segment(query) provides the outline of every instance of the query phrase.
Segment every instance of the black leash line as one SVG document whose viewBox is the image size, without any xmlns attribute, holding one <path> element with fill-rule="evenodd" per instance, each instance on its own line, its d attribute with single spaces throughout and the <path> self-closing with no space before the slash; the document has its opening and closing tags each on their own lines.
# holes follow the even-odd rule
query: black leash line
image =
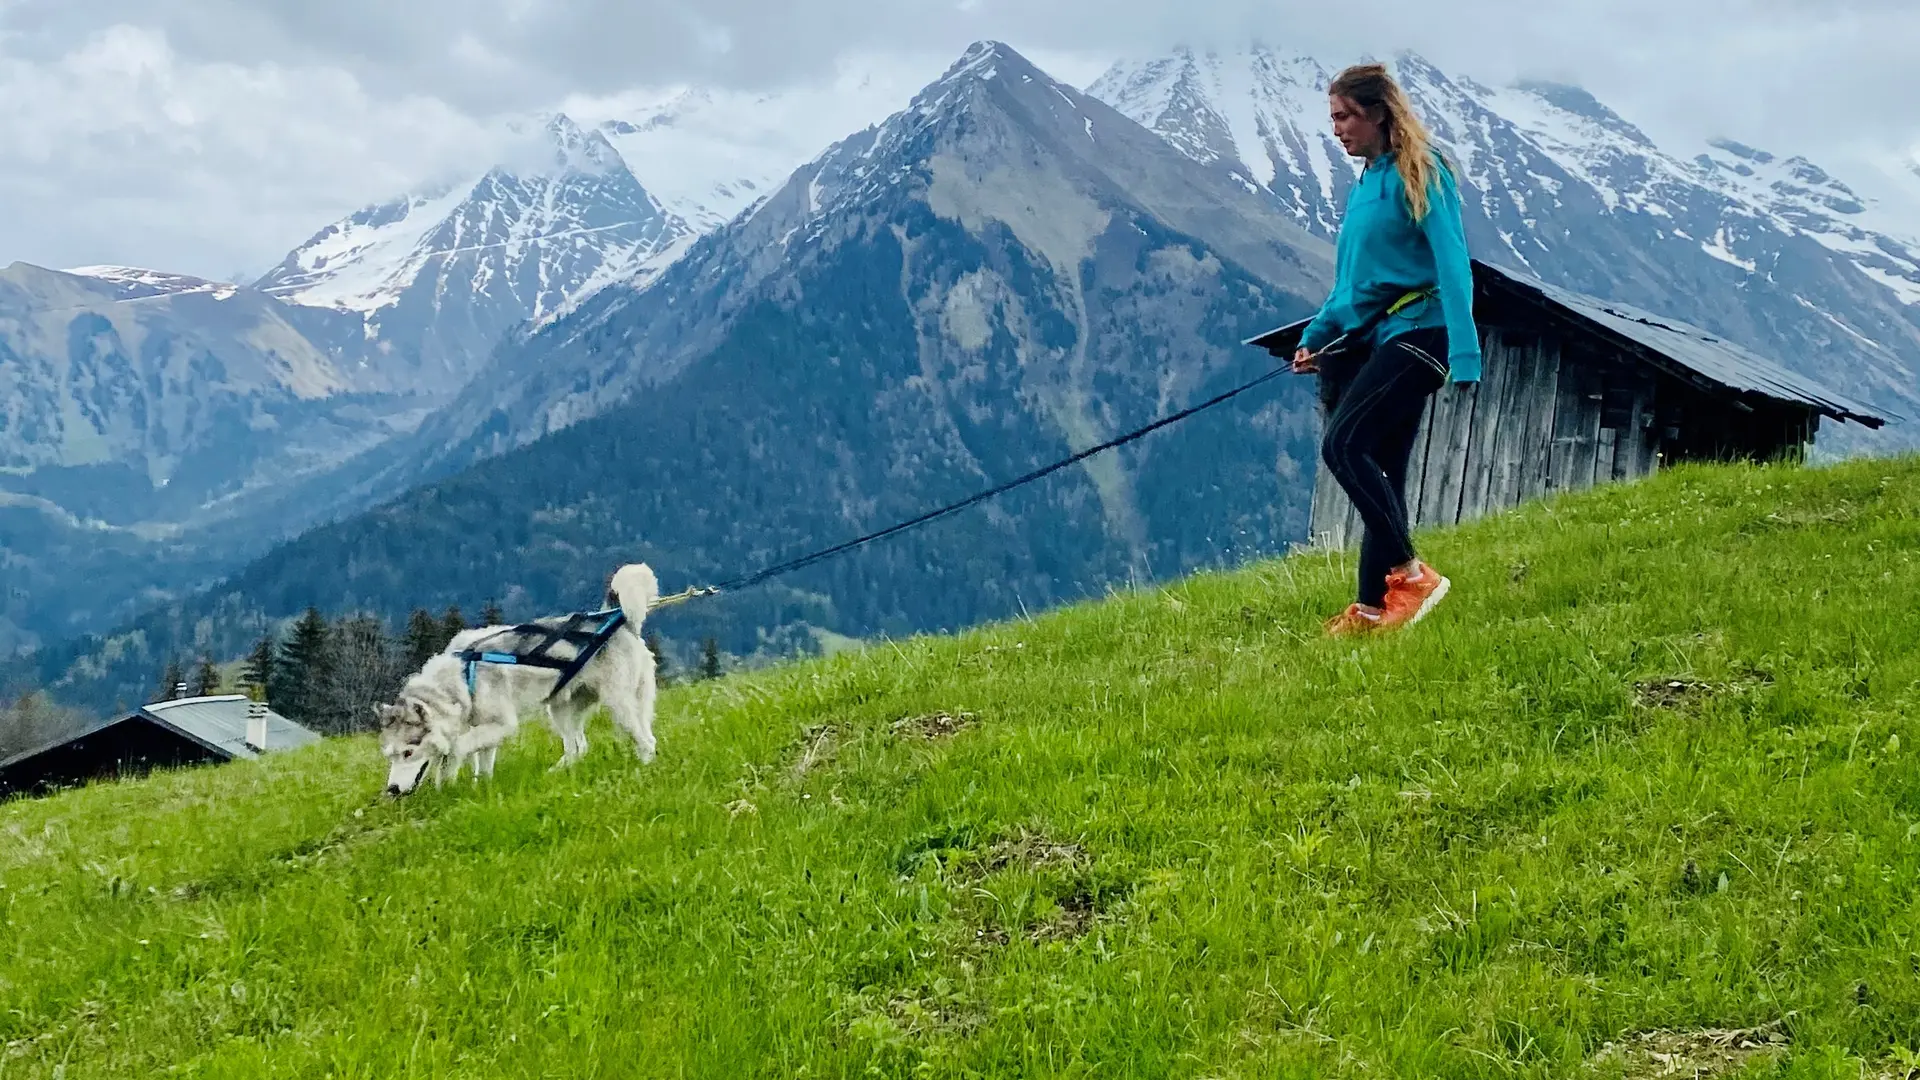
<svg viewBox="0 0 1920 1080">
<path fill-rule="evenodd" d="M 1142 427 L 959 501 L 886 528 L 706 589 L 701 593 L 736 590 L 752 586 L 961 510 L 1034 481 L 1100 453 L 1139 439 L 1150 433 L 1222 403 L 1293 369 L 1289 363 L 1269 371 L 1250 381 L 1207 400 L 1171 414 Z"/>
<path fill-rule="evenodd" d="M 1126 444 L 1213 407 L 1282 375 L 1298 371 L 1288 362 L 1245 383 L 1144 426 L 946 506 L 889 527 L 715 586 L 697 587 L 655 601 L 649 609 L 678 604 L 694 598 L 749 587 L 953 513 L 1029 483 L 1095 455 Z M 605 624 L 570 663 L 557 662 L 544 656 L 527 657 L 483 651 L 476 646 L 459 654 L 464 663 L 470 688 L 479 663 L 529 664 L 562 669 L 560 675 L 547 698 L 551 702 L 626 620 L 624 610 L 618 608 L 573 615 L 564 629 L 552 630 L 532 624 L 513 628 L 522 632 L 546 632 L 540 653 L 557 637 L 569 637 L 577 620 L 606 618 Z M 1315 358 L 1353 336 L 1345 333 L 1313 354 Z"/>
</svg>

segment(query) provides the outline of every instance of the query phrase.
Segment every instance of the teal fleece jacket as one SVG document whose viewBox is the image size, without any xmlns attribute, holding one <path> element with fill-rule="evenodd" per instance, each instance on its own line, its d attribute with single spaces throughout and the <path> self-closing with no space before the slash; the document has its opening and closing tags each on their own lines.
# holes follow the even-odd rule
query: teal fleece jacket
<svg viewBox="0 0 1920 1080">
<path fill-rule="evenodd" d="M 1449 169 L 1441 162 L 1429 197 L 1429 210 L 1422 222 L 1414 223 L 1392 152 L 1371 161 L 1350 192 L 1336 246 L 1335 284 L 1328 299 L 1302 335 L 1301 346 L 1315 351 L 1412 290 L 1435 289 L 1438 297 L 1418 299 L 1380 322 L 1371 336 L 1376 346 L 1410 329 L 1444 327 L 1447 332 L 1450 381 L 1468 383 L 1480 380 L 1482 355 L 1472 312 L 1472 279 L 1457 185 Z"/>
</svg>

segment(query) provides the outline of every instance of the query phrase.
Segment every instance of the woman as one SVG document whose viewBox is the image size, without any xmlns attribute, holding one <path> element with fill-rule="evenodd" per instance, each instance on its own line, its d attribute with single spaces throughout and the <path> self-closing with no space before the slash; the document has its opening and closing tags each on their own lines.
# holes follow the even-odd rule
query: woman
<svg viewBox="0 0 1920 1080">
<path fill-rule="evenodd" d="M 1351 66 L 1329 86 L 1330 113 L 1336 136 L 1349 154 L 1367 161 L 1349 196 L 1337 243 L 1335 283 L 1330 296 L 1304 332 L 1292 369 L 1319 373 L 1327 414 L 1322 453 L 1329 470 L 1358 509 L 1363 525 L 1357 601 L 1327 623 L 1328 633 L 1346 635 L 1411 624 L 1421 618 L 1445 595 L 1450 582 L 1417 557 L 1412 545 L 1404 487 L 1411 451 L 1428 397 L 1448 382 L 1473 383 L 1480 378 L 1481 355 L 1471 307 L 1472 283 L 1459 196 L 1449 163 L 1436 150 L 1406 95 L 1381 64 Z"/>
</svg>

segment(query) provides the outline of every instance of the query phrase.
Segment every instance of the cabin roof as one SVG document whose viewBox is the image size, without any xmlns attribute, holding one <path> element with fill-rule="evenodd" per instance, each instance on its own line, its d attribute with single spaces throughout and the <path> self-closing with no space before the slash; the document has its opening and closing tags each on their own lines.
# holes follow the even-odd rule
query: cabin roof
<svg viewBox="0 0 1920 1080">
<path fill-rule="evenodd" d="M 1472 263 L 1479 292 L 1491 291 L 1551 308 L 1578 319 L 1583 326 L 1668 366 L 1683 369 L 1675 373 L 1735 394 L 1752 394 L 1807 407 L 1827 416 L 1877 429 L 1896 416 L 1841 394 L 1730 341 L 1680 321 L 1549 284 L 1531 276 L 1475 259 Z M 1291 354 L 1310 319 L 1302 319 L 1246 340 L 1280 357 Z"/>
<path fill-rule="evenodd" d="M 150 703 L 132 711 L 115 713 L 0 761 L 1 770 L 130 720 L 140 720 L 161 726 L 228 759 L 253 758 L 259 755 L 246 741 L 246 718 L 249 699 L 241 694 L 177 699 Z M 267 714 L 267 744 L 270 752 L 309 744 L 320 740 L 320 735 L 269 710 Z"/>
<path fill-rule="evenodd" d="M 254 758 L 259 753 L 246 742 L 246 720 L 250 699 L 242 695 L 217 696 L 177 699 L 147 704 L 138 711 L 148 717 L 182 732 L 232 758 Z M 322 736 L 268 709 L 266 716 L 266 744 L 269 752 L 303 746 L 320 740 Z"/>
</svg>

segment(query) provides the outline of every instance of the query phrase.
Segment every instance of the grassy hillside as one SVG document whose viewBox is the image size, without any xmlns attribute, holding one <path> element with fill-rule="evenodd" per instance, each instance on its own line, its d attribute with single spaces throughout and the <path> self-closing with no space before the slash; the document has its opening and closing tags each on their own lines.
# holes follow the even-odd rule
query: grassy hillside
<svg viewBox="0 0 1920 1080">
<path fill-rule="evenodd" d="M 1429 556 L 1456 579 L 1456 594 L 1413 634 L 1352 644 L 1322 640 L 1317 626 L 1348 594 L 1342 559 L 1310 554 L 949 638 L 902 642 L 670 692 L 661 703 L 661 759 L 642 770 L 603 725 L 577 773 L 550 775 L 558 742 L 536 728 L 503 751 L 495 783 L 382 800 L 383 766 L 369 740 L 0 807 L 0 1077 L 394 1077 L 1093 1076 L 1190 1077 L 1655 1075 L 1655 1053 L 1748 1075 L 1895 1076 L 1920 1045 L 1920 604 L 1920 460 L 1821 469 L 1688 469 L 1429 538 Z"/>
</svg>

